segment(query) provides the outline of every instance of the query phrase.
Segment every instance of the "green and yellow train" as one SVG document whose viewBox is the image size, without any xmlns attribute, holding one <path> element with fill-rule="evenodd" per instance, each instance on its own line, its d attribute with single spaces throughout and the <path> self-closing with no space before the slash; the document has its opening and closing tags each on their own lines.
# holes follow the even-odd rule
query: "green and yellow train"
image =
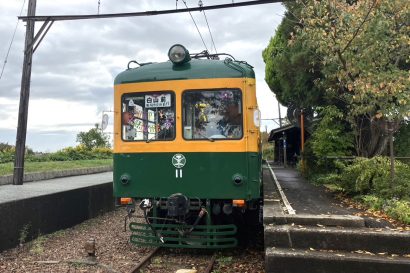
<svg viewBox="0 0 410 273">
<path fill-rule="evenodd" d="M 145 220 L 130 222 L 131 242 L 141 245 L 193 248 L 225 248 L 237 246 L 238 233 L 261 222 L 261 186 L 260 113 L 256 100 L 255 75 L 252 66 L 242 61 L 237 61 L 228 54 L 210 54 L 206 52 L 191 54 L 181 45 L 171 46 L 168 55 L 170 60 L 165 62 L 140 64 L 135 68 L 130 68 L 130 62 L 127 69 L 115 78 L 114 110 L 115 114 L 114 128 L 114 193 L 117 198 L 130 198 L 129 210 L 142 209 Z M 224 55 L 229 55 L 224 60 L 219 59 Z"/>
</svg>

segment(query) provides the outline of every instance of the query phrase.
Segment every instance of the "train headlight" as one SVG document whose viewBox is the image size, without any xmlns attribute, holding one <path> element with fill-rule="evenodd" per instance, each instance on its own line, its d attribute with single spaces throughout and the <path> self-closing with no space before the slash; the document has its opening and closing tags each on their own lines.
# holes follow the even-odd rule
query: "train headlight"
<svg viewBox="0 0 410 273">
<path fill-rule="evenodd" d="M 175 44 L 177 45 L 173 45 L 169 50 L 168 55 L 170 60 L 175 64 L 180 64 L 188 62 L 191 59 L 188 51 L 185 47 L 179 44 Z"/>
<path fill-rule="evenodd" d="M 259 109 L 255 109 L 253 115 L 254 119 L 252 120 L 254 120 L 254 124 L 256 127 L 260 127 L 261 123 L 261 113 Z"/>
</svg>

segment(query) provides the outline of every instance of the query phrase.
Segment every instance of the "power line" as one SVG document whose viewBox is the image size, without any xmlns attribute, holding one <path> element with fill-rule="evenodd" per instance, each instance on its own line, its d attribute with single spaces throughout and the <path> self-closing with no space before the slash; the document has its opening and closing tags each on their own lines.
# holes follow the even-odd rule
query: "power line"
<svg viewBox="0 0 410 273">
<path fill-rule="evenodd" d="M 217 50 L 215 45 L 213 37 L 211 32 L 210 27 L 208 23 L 207 16 L 206 18 L 205 9 L 203 12 L 205 19 L 210 35 L 213 46 L 215 50 L 216 55 L 217 54 Z M 199 3 L 198 3 L 201 8 L 203 5 L 203 4 L 201 0 L 199 0 Z"/>
<path fill-rule="evenodd" d="M 12 38 L 9 47 L 7 51 L 6 55 L 2 69 L 1 73 L 0 74 L 0 79 L 1 79 L 6 65 L 7 63 L 8 57 L 14 40 L 16 32 L 19 22 L 19 20 L 18 19 L 12 36 Z M 22 13 L 25 5 L 25 1 L 27 0 L 24 0 L 21 9 L 19 17 Z"/>
<path fill-rule="evenodd" d="M 59 21 L 74 20 L 95 19 L 112 18 L 127 17 L 150 16 L 169 14 L 178 13 L 198 11 L 230 8 L 265 4 L 278 3 L 292 0 L 255 0 L 251 1 L 245 1 L 236 3 L 222 4 L 191 8 L 183 9 L 160 10 L 158 11 L 155 10 L 151 11 L 140 12 L 124 13 L 102 14 L 78 15 L 56 15 L 34 16 L 19 16 L 18 18 L 24 21 L 32 20 L 35 21 L 44 21 L 48 20 Z"/>
<path fill-rule="evenodd" d="M 198 27 L 190 11 L 188 11 L 193 22 L 201 39 L 206 50 L 208 51 L 207 47 L 204 40 Z M 182 0 L 187 9 L 189 9 L 185 0 Z"/>
</svg>

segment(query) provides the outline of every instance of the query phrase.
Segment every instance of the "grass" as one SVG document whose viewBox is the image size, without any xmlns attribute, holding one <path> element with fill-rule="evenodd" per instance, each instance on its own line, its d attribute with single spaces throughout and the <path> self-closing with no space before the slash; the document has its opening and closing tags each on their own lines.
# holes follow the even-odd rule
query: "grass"
<svg viewBox="0 0 410 273">
<path fill-rule="evenodd" d="M 59 161 L 37 162 L 25 162 L 25 173 L 40 172 L 52 171 L 59 170 L 76 169 L 92 167 L 108 166 L 112 166 L 112 159 L 96 159 L 94 160 L 86 160 L 64 161 Z M 13 174 L 14 163 L 2 163 L 0 166 L 0 176 L 9 175 Z"/>
</svg>

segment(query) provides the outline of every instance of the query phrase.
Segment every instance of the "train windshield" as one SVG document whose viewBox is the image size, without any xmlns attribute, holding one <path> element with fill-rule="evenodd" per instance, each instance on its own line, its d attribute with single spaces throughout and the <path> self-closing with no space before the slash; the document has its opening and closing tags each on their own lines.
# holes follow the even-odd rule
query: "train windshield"
<svg viewBox="0 0 410 273">
<path fill-rule="evenodd" d="M 243 135 L 243 119 L 241 90 L 236 89 L 220 89 L 216 90 L 202 90 L 188 91 L 184 92 L 182 100 L 183 104 L 183 138 L 192 140 L 207 139 L 212 141 L 220 139 L 241 139 Z"/>
<path fill-rule="evenodd" d="M 122 139 L 126 141 L 144 141 L 148 142 L 156 140 L 167 141 L 175 139 L 175 95 L 171 92 L 148 92 L 146 93 L 134 93 L 122 95 Z"/>
</svg>

